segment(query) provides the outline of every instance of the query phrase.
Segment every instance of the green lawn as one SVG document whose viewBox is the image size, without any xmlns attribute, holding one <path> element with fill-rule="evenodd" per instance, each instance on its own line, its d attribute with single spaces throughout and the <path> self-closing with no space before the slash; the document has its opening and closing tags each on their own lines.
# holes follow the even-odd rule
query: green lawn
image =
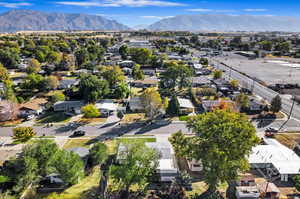
<svg viewBox="0 0 300 199">
<path fill-rule="evenodd" d="M 43 124 L 50 123 L 66 123 L 66 122 L 70 121 L 71 117 L 64 114 L 65 113 L 57 112 L 59 113 L 52 112 L 48 112 L 50 113 L 45 113 L 42 117 L 37 120 L 37 123 Z"/>
<path fill-rule="evenodd" d="M 190 116 L 185 115 L 183 116 L 179 116 L 179 120 L 182 121 L 188 121 L 190 117 Z"/>
<path fill-rule="evenodd" d="M 134 137 L 122 137 L 116 138 L 118 142 L 128 142 L 132 141 L 132 142 L 137 141 L 144 142 L 142 143 L 151 142 L 156 142 L 156 138 L 154 137 L 144 137 L 140 136 L 136 137 L 132 136 Z"/>
<path fill-rule="evenodd" d="M 69 149 L 79 147 L 89 148 L 90 147 L 89 143 L 91 140 L 91 138 L 84 138 L 80 139 L 69 139 L 65 144 L 63 147 L 65 149 Z"/>
</svg>

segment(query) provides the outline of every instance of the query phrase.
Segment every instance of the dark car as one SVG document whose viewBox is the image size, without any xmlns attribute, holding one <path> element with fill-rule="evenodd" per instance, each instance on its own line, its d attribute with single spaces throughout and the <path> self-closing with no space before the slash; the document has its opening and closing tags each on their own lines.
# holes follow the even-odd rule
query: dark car
<svg viewBox="0 0 300 199">
<path fill-rule="evenodd" d="M 74 131 L 73 134 L 69 137 L 77 137 L 84 136 L 86 132 L 82 130 L 77 130 L 79 131 Z"/>
<path fill-rule="evenodd" d="M 270 128 L 266 128 L 265 132 L 268 133 L 277 133 L 278 131 L 278 129 L 273 127 L 268 127 Z"/>
</svg>

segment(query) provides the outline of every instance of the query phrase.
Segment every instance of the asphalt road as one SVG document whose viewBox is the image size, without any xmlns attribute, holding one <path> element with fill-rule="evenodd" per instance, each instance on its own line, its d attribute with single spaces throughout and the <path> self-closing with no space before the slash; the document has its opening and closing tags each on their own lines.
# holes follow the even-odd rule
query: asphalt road
<svg viewBox="0 0 300 199">
<path fill-rule="evenodd" d="M 82 130 L 86 131 L 86 136 L 97 136 L 101 138 L 111 137 L 115 137 L 127 134 L 130 135 L 138 134 L 153 135 L 168 135 L 172 134 L 181 130 L 184 133 L 189 133 L 189 131 L 186 127 L 184 123 L 180 122 L 175 122 L 167 124 L 162 125 L 156 124 L 147 125 L 140 123 L 135 123 L 124 125 L 118 125 L 118 123 L 113 123 L 101 125 L 94 126 L 84 125 L 77 128 L 72 128 L 67 125 L 63 126 L 45 127 L 33 127 L 37 133 L 37 136 L 43 136 L 41 135 L 52 136 L 70 136 L 74 130 Z M 12 127 L 2 127 L 0 130 L 0 136 L 6 137 L 8 136 L 12 136 Z"/>
<path fill-rule="evenodd" d="M 254 80 L 232 69 L 226 65 L 212 58 L 211 60 L 211 64 L 215 67 L 217 68 L 225 71 L 225 78 L 230 79 L 234 79 L 239 80 L 240 84 L 253 91 L 253 93 L 261 97 L 269 102 L 277 95 L 280 94 L 260 84 Z M 283 98 L 282 99 L 282 111 L 289 115 L 290 112 L 292 107 L 293 101 L 289 99 Z M 300 120 L 300 106 L 296 103 L 295 102 L 294 107 L 292 114 L 292 118 L 293 117 Z"/>
</svg>

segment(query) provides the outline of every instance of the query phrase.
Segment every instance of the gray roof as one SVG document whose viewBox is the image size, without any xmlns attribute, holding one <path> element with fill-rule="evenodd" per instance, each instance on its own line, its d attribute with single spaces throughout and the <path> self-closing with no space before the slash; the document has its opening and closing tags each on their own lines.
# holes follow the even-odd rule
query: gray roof
<svg viewBox="0 0 300 199">
<path fill-rule="evenodd" d="M 84 158 L 88 156 L 89 154 L 89 149 L 81 147 L 75 147 L 77 148 L 72 148 L 67 150 L 73 152 L 77 154 L 82 158 Z"/>
<path fill-rule="evenodd" d="M 63 79 L 65 80 L 61 80 L 59 86 L 59 88 L 66 88 L 73 85 L 77 84 L 79 81 L 80 80 L 74 79 Z"/>
<path fill-rule="evenodd" d="M 147 146 L 151 148 L 156 150 L 160 155 L 160 159 L 172 159 L 171 147 L 173 147 L 167 142 L 147 142 L 146 145 Z"/>
<path fill-rule="evenodd" d="M 192 83 L 199 84 L 210 84 L 211 82 L 207 77 L 203 76 L 198 76 L 200 77 L 192 77 Z"/>
<path fill-rule="evenodd" d="M 80 107 L 84 105 L 83 101 L 59 101 L 55 103 L 54 106 L 62 105 L 65 104 L 63 105 L 68 105 L 70 107 Z"/>
</svg>

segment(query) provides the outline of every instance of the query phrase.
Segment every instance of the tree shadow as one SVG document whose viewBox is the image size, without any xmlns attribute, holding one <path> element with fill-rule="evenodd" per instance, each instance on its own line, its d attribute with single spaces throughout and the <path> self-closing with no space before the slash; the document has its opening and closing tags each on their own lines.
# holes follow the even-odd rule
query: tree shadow
<svg viewBox="0 0 300 199">
<path fill-rule="evenodd" d="M 275 120 L 275 118 L 271 119 L 264 120 L 266 119 L 260 120 L 262 119 L 258 120 L 257 128 L 258 127 L 259 128 L 263 128 L 268 126 L 274 122 Z"/>
<path fill-rule="evenodd" d="M 171 121 L 166 120 L 166 123 L 158 124 L 153 123 L 155 124 L 149 124 L 145 126 L 142 127 L 139 131 L 135 133 L 135 134 L 139 135 L 137 134 L 143 134 L 153 130 L 158 129 L 162 127 L 167 126 L 171 124 Z"/>
<path fill-rule="evenodd" d="M 87 144 L 92 144 L 99 141 L 103 141 L 113 139 L 117 137 L 119 137 L 132 131 L 140 128 L 145 124 L 141 123 L 131 123 L 133 124 L 129 124 L 116 126 L 110 129 L 106 132 L 89 141 Z"/>
<path fill-rule="evenodd" d="M 120 122 L 111 122 L 113 123 L 108 123 L 103 125 L 100 127 L 98 128 L 105 128 L 113 126 L 119 123 Z"/>
</svg>

